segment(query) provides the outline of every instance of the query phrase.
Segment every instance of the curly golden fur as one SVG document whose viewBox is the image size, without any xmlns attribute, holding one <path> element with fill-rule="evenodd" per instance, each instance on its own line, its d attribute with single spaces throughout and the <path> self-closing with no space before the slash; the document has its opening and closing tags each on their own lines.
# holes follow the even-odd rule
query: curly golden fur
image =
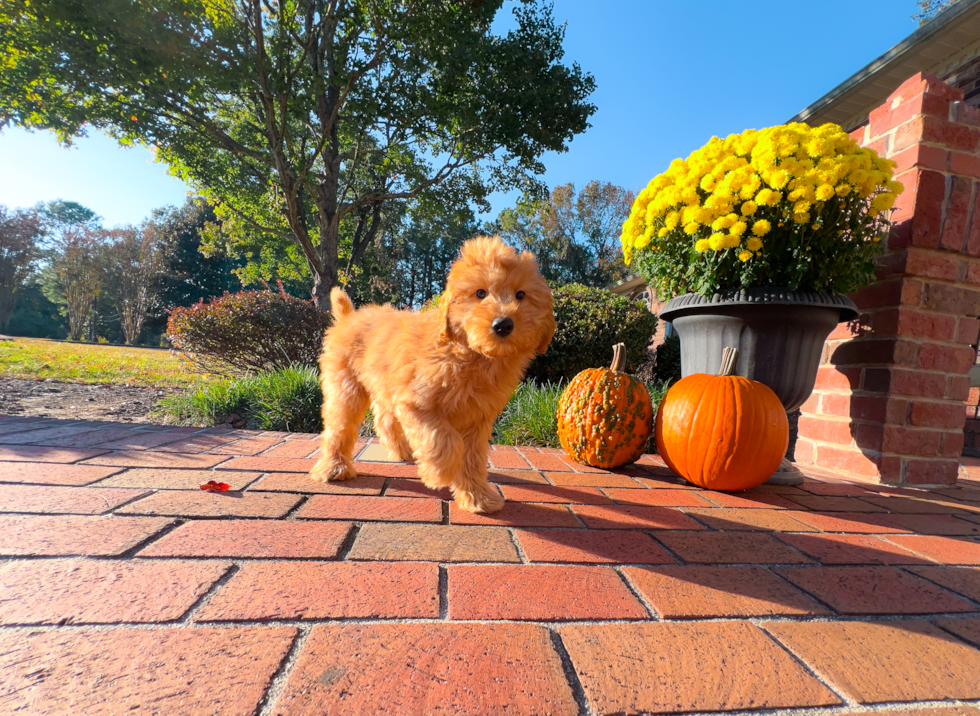
<svg viewBox="0 0 980 716">
<path fill-rule="evenodd" d="M 494 423 L 536 353 L 544 353 L 555 331 L 552 295 L 531 253 L 519 253 L 496 237 L 480 237 L 467 241 L 452 266 L 437 310 L 415 312 L 374 305 L 355 310 L 348 296 L 337 287 L 330 293 L 336 322 L 326 333 L 320 363 L 324 400 L 321 456 L 310 476 L 322 482 L 356 477 L 351 454 L 360 424 L 370 403 L 381 444 L 401 460 L 415 459 L 422 482 L 430 488 L 449 487 L 459 507 L 476 513 L 501 510 L 505 500 L 487 480 L 487 453 Z"/>
</svg>

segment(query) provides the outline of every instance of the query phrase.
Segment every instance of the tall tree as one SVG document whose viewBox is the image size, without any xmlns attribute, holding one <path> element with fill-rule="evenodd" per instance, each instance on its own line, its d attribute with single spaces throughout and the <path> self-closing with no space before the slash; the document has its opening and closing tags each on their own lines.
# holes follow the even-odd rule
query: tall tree
<svg viewBox="0 0 980 716">
<path fill-rule="evenodd" d="M 218 229 L 219 221 L 211 205 L 201 197 L 190 197 L 182 207 L 167 207 L 155 210 L 152 214 L 149 223 L 164 244 L 168 263 L 161 279 L 160 308 L 168 309 L 178 306 L 188 306 L 202 299 L 208 299 L 222 295 L 225 291 L 238 291 L 241 287 L 241 281 L 235 276 L 235 271 L 243 266 L 244 261 L 229 256 L 217 246 L 208 254 L 201 253 L 204 234 L 208 226 Z"/>
<path fill-rule="evenodd" d="M 104 249 L 107 233 L 101 228 L 99 216 L 92 210 L 76 202 L 59 200 L 38 205 L 37 209 L 45 234 L 45 248 L 48 259 L 42 273 L 42 290 L 47 298 L 61 307 L 68 320 L 68 339 L 81 340 L 96 299 L 102 290 Z"/>
<path fill-rule="evenodd" d="M 588 286 L 604 288 L 625 278 L 628 272 L 623 262 L 619 238 L 623 223 L 628 216 L 635 197 L 631 191 L 610 183 L 592 180 L 577 195 L 573 183 L 557 186 L 546 200 L 522 205 L 502 211 L 497 221 L 502 236 L 515 245 L 536 253 L 544 277 L 556 283 L 578 283 Z"/>
<path fill-rule="evenodd" d="M 36 260 L 40 257 L 39 239 L 41 234 L 40 222 L 36 212 L 19 209 L 11 210 L 0 204 L 0 331 L 5 330 L 13 314 L 19 291 L 34 273 Z"/>
<path fill-rule="evenodd" d="M 473 201 L 485 209 L 489 192 L 514 189 L 540 195 L 541 155 L 547 151 L 565 151 L 568 140 L 586 129 L 595 107 L 587 102 L 594 80 L 577 65 L 562 65 L 564 29 L 555 24 L 545 0 L 521 0 L 514 12 L 517 27 L 503 36 L 491 28 L 503 0 L 10 0 L 0 16 L 0 124 L 55 128 L 65 140 L 81 132 L 86 122 L 126 141 L 143 141 L 158 147 L 158 156 L 219 206 L 218 213 L 271 243 L 290 241 L 299 247 L 313 277 L 313 295 L 324 309 L 342 266 L 342 253 L 357 265 L 379 231 L 386 202 L 424 198 L 454 207 Z"/>
<path fill-rule="evenodd" d="M 44 233 L 48 240 L 48 244 L 55 246 L 65 242 L 68 236 L 83 229 L 92 229 L 100 226 L 101 218 L 92 210 L 77 202 L 59 199 L 45 203 L 38 204 L 35 208 L 41 221 Z"/>
<path fill-rule="evenodd" d="M 152 225 L 146 224 L 140 227 L 126 226 L 109 232 L 109 241 L 105 247 L 105 283 L 108 294 L 118 312 L 126 345 L 137 345 L 150 311 L 156 306 L 161 282 L 167 265 L 163 241 Z"/>
<path fill-rule="evenodd" d="M 62 304 L 68 319 L 68 340 L 81 340 L 96 300 L 102 291 L 104 274 L 104 250 L 107 232 L 101 228 L 84 225 L 64 231 L 59 237 L 51 253 L 50 265 L 46 271 L 45 293 L 51 301 Z"/>
<path fill-rule="evenodd" d="M 443 291 L 450 266 L 457 257 L 461 246 L 468 239 L 485 231 L 467 214 L 461 215 L 415 216 L 411 222 L 405 225 L 397 237 L 396 247 L 397 255 L 397 269 L 393 273 L 398 282 L 398 302 L 406 307 L 420 308 Z"/>
</svg>

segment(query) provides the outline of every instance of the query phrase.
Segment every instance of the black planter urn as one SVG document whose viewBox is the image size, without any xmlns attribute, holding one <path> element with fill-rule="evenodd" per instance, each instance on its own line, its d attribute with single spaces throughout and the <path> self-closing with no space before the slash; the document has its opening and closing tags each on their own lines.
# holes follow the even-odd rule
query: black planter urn
<svg viewBox="0 0 980 716">
<path fill-rule="evenodd" d="M 795 410 L 805 402 L 813 390 L 825 340 L 838 323 L 853 320 L 857 315 L 857 306 L 847 296 L 774 288 L 750 288 L 720 292 L 710 297 L 693 294 L 679 296 L 667 302 L 660 312 L 660 319 L 671 322 L 681 341 L 682 376 L 699 373 L 718 374 L 724 347 L 737 347 L 739 358 L 736 374 L 765 384 L 774 391 L 788 412 Z"/>
</svg>

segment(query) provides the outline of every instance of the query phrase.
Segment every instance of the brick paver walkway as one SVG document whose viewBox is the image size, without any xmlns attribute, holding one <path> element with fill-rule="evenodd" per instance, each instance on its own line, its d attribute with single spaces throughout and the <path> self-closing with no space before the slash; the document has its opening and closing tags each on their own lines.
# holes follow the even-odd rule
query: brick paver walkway
<svg viewBox="0 0 980 716">
<path fill-rule="evenodd" d="M 616 473 L 582 468 L 552 450 L 497 448 L 491 452 L 492 478 L 509 502 L 497 516 L 473 516 L 419 483 L 413 465 L 366 461 L 378 448 L 366 447 L 356 481 L 320 485 L 306 478 L 317 444 L 310 435 L 0 418 L 0 713 L 61 714 L 483 714 L 582 715 L 830 708 L 816 713 L 881 712 L 914 704 L 936 716 L 980 715 L 980 482 L 967 476 L 962 487 L 930 492 L 859 485 L 817 475 L 799 487 L 765 486 L 736 496 L 694 489 L 673 477 L 654 455 Z M 218 495 L 198 489 L 209 478 L 229 483 L 232 491 Z"/>
</svg>

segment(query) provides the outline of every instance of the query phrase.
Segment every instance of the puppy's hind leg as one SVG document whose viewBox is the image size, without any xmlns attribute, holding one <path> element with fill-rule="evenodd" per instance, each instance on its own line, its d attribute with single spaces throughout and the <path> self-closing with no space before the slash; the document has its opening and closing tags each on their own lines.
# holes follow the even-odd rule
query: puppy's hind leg
<svg viewBox="0 0 980 716">
<path fill-rule="evenodd" d="M 352 461 L 353 447 L 356 441 L 359 427 L 363 421 L 368 401 L 367 393 L 348 369 L 344 368 L 331 372 L 323 365 L 321 377 L 323 396 L 322 416 L 324 425 L 321 440 L 321 456 L 309 475 L 316 481 L 334 481 L 354 478 L 357 474 Z"/>
<path fill-rule="evenodd" d="M 383 447 L 387 450 L 389 454 L 404 462 L 412 461 L 413 457 L 412 451 L 404 432 L 393 411 L 387 406 L 372 402 L 372 409 L 375 430 Z"/>
</svg>

